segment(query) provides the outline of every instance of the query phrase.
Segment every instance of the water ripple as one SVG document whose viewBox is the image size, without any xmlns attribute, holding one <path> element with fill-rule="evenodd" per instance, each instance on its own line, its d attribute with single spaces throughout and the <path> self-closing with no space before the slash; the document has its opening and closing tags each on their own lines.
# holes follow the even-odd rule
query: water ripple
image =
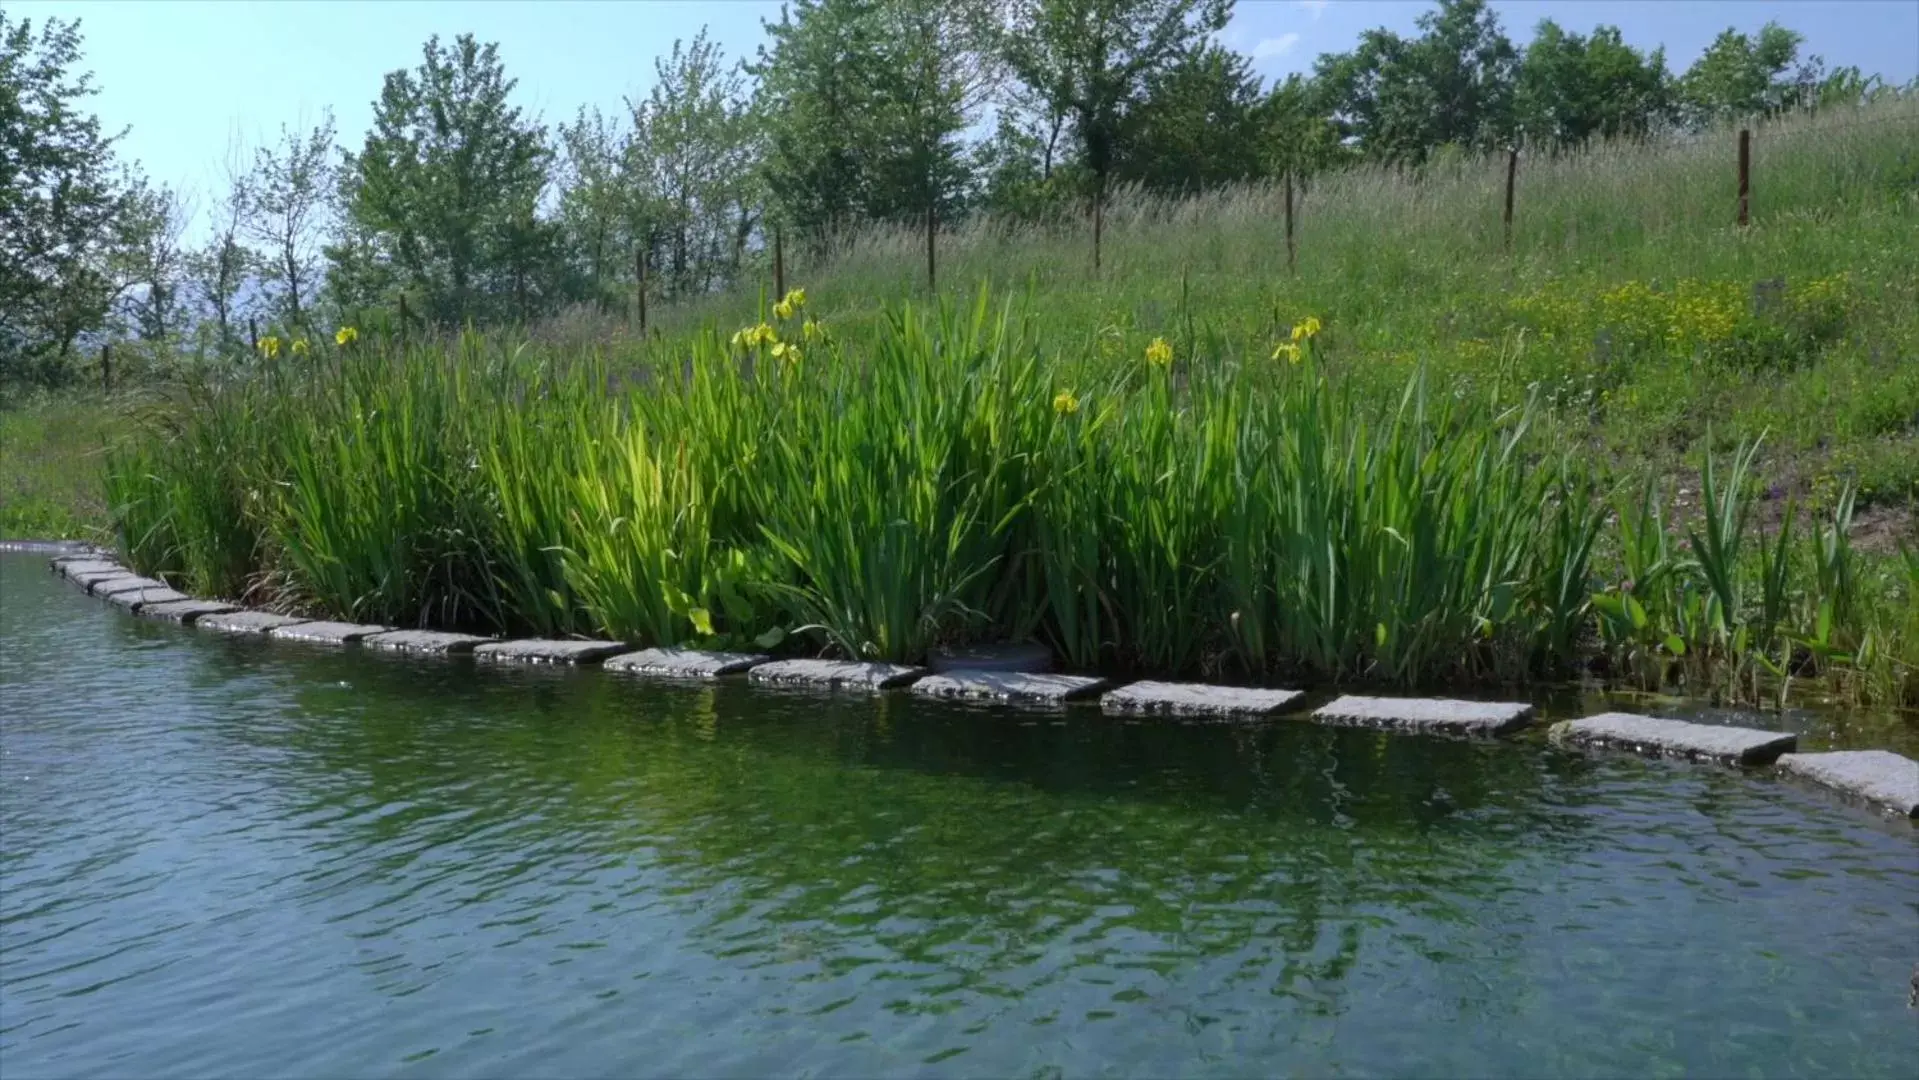
<svg viewBox="0 0 1919 1080">
<path fill-rule="evenodd" d="M 1244 729 L 1015 716 L 912 702 L 642 686 L 593 672 L 511 672 L 218 638 L 128 619 L 64 590 L 31 559 L 0 557 L 0 1058 L 5 1075 L 659 1074 L 663 1075 L 1428 1073 L 1458 1075 L 1789 1074 L 1907 1075 L 1919 1038 L 1903 998 L 1919 940 L 1919 842 L 1910 826 L 1886 824 L 1781 784 L 1681 765 L 1569 754 L 1530 740 L 1491 746 L 1276 724 Z"/>
</svg>

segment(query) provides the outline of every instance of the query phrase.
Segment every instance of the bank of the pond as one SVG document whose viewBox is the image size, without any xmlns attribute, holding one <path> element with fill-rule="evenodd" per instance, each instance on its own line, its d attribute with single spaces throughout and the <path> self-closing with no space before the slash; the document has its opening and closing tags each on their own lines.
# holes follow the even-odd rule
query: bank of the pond
<svg viewBox="0 0 1919 1080">
<path fill-rule="evenodd" d="M 1816 516 L 1768 503 L 1753 441 L 1714 449 L 1696 492 L 1610 471 L 1534 396 L 1410 382 L 1385 401 L 1315 359 L 1318 319 L 1295 325 L 1297 364 L 1196 339 L 1186 351 L 1078 359 L 1042 355 L 1034 325 L 981 295 L 970 309 L 901 307 L 857 343 L 809 336 L 799 314 L 730 340 L 712 332 L 612 362 L 477 336 L 407 348 L 370 341 L 229 383 L 163 412 L 108 460 L 117 541 L 136 567 L 208 595 L 246 597 L 333 619 L 517 636 L 609 638 L 654 646 L 774 647 L 787 635 L 850 659 L 918 664 L 936 644 L 1039 639 L 1073 669 L 1110 675 L 1465 688 L 1550 682 L 1583 675 L 1725 699 L 1762 700 L 1790 681 L 1818 683 L 1854 702 L 1919 706 L 1919 552 L 1855 552 L 1849 489 Z"/>
<path fill-rule="evenodd" d="M 1919 1046 L 1906 998 L 1919 926 L 1914 833 L 1765 774 L 1563 749 L 1532 736 L 1493 741 L 1412 737 L 1287 719 L 1253 724 L 1120 723 L 1087 707 L 1049 713 L 971 707 L 904 694 L 773 694 L 739 680 L 672 684 L 574 669 L 287 645 L 144 620 L 80 597 L 34 558 L 0 556 L 0 1008 L 6 1073 L 331 1076 L 441 1073 L 1238 1076 L 1279 1072 L 1498 1076 L 1693 1075 L 1903 1077 Z"/>
<path fill-rule="evenodd" d="M 340 626 L 184 596 L 126 568 L 99 551 L 55 554 L 48 566 L 84 591 L 138 615 L 228 635 L 257 636 L 448 659 L 462 656 L 497 664 L 578 667 L 605 664 L 610 670 L 644 678 L 710 680 L 743 673 L 754 684 L 857 693 L 907 689 L 915 696 L 1045 710 L 1098 700 L 1110 716 L 1153 714 L 1213 720 L 1259 721 L 1303 709 L 1310 699 L 1307 693 L 1154 681 L 1122 684 L 1105 678 L 1032 670 L 945 669 L 938 673 L 911 665 L 825 660 L 775 660 L 771 655 L 654 648 L 630 651 L 620 641 L 497 640 L 465 634 L 360 626 L 338 634 Z M 1919 762 L 1881 749 L 1798 753 L 1797 733 L 1609 712 L 1553 725 L 1550 737 L 1563 744 L 1604 752 L 1616 750 L 1737 767 L 1780 765 L 1781 774 L 1812 783 L 1877 810 L 1919 821 Z M 1511 735 L 1532 725 L 1538 712 L 1532 703 L 1342 695 L 1309 713 L 1315 723 L 1424 735 L 1494 737 Z"/>
</svg>

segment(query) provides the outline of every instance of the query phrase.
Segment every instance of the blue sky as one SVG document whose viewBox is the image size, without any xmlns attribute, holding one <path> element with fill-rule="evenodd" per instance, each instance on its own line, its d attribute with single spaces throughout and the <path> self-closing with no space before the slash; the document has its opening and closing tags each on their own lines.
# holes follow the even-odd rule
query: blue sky
<svg viewBox="0 0 1919 1080">
<path fill-rule="evenodd" d="M 420 45 L 429 35 L 468 32 L 498 43 L 510 74 L 519 78 L 518 102 L 549 121 L 569 118 L 581 103 L 617 110 L 624 96 L 642 96 L 651 82 L 654 57 L 706 25 L 731 56 L 751 55 L 761 36 L 761 18 L 777 18 L 780 5 L 757 0 L 617 2 L 610 0 L 500 0 L 488 3 L 328 0 L 323 2 L 229 3 L 6 0 L 14 18 L 81 18 L 87 63 L 101 92 L 93 104 L 109 126 L 131 128 L 121 148 L 156 180 L 205 194 L 220 187 L 220 162 L 231 138 L 252 142 L 274 135 L 281 123 L 311 121 L 331 106 L 344 144 L 358 145 L 384 72 L 417 63 Z M 1635 46 L 1667 46 L 1669 66 L 1683 70 L 1721 29 L 1731 26 L 1750 32 L 1774 18 L 1807 37 L 1806 51 L 1904 83 L 1919 76 L 1919 0 L 1494 0 L 1507 32 L 1522 43 L 1539 20 L 1550 17 L 1579 32 L 1610 22 Z M 1350 49 L 1360 30 L 1379 25 L 1407 33 L 1428 3 L 1411 0 L 1240 0 L 1224 41 L 1255 57 L 1259 72 L 1270 79 L 1309 69 L 1318 53 Z"/>
</svg>

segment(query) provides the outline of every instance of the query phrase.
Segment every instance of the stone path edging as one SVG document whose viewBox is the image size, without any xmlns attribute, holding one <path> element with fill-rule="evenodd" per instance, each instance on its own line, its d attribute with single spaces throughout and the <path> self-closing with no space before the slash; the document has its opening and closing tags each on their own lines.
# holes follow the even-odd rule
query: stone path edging
<svg viewBox="0 0 1919 1080">
<path fill-rule="evenodd" d="M 589 640 L 516 639 L 489 642 L 475 646 L 473 652 L 476 659 L 499 663 L 574 665 L 596 664 L 627 649 L 625 643 Z"/>
<path fill-rule="evenodd" d="M 1101 710 L 1109 715 L 1168 715 L 1224 719 L 1274 716 L 1302 705 L 1306 696 L 1303 691 L 1231 687 L 1206 684 L 1141 681 L 1118 687 L 1102 696 Z"/>
<path fill-rule="evenodd" d="M 1781 774 L 1811 781 L 1905 817 L 1919 819 L 1919 763 L 1885 750 L 1856 750 L 1784 755 L 1777 760 Z"/>
<path fill-rule="evenodd" d="M 715 653 L 665 647 L 628 651 L 618 642 L 526 639 L 503 640 L 472 635 L 298 618 L 188 596 L 128 569 L 98 549 L 27 541 L 0 541 L 0 551 L 55 553 L 49 567 L 87 592 L 133 613 L 230 634 L 259 634 L 274 639 L 437 656 L 463 656 L 502 662 L 596 664 L 612 672 L 669 679 L 712 679 L 743 672 L 751 684 L 873 692 L 910 686 L 919 696 L 973 699 L 1011 705 L 1056 707 L 1098 695 L 1107 715 L 1175 715 L 1249 719 L 1268 718 L 1298 707 L 1306 696 L 1298 691 L 1145 681 L 1119 685 L 1099 677 L 962 669 L 933 674 L 917 666 L 814 659 L 774 659 L 763 654 Z M 1620 713 L 1605 713 L 1555 724 L 1547 734 L 1552 741 L 1588 749 L 1615 749 L 1739 765 L 1777 764 L 1777 773 L 1811 782 L 1919 821 L 1919 763 L 1885 750 L 1794 753 L 1795 734 L 1713 725 Z M 1532 704 L 1345 695 L 1310 714 L 1318 723 L 1430 734 L 1502 735 L 1524 728 L 1535 717 Z"/>
<path fill-rule="evenodd" d="M 1500 735 L 1525 727 L 1533 719 L 1534 707 L 1527 703 L 1499 703 L 1445 699 L 1405 699 L 1346 695 L 1313 712 L 1313 719 L 1326 724 L 1445 734 Z"/>
<path fill-rule="evenodd" d="M 773 659 L 770 655 L 753 653 L 704 652 L 699 650 L 654 647 L 626 653 L 607 659 L 603 666 L 608 671 L 665 679 L 684 680 L 688 679 L 709 680 L 735 674 L 742 674 Z"/>
<path fill-rule="evenodd" d="M 1097 695 L 1114 685 L 1108 680 L 1097 677 L 990 670 L 958 669 L 920 679 L 911 686 L 910 693 L 925 697 L 1055 707 Z"/>
<path fill-rule="evenodd" d="M 1633 751 L 1652 756 L 1674 757 L 1732 765 L 1766 765 L 1796 747 L 1797 734 L 1740 727 L 1704 724 L 1613 712 L 1554 724 L 1547 733 L 1553 741 L 1576 746 Z"/>
</svg>

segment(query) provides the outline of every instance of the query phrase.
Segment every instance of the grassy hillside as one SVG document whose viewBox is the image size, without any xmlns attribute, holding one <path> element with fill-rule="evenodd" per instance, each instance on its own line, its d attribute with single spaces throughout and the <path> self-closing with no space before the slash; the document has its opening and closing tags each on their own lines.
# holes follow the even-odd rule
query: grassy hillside
<svg viewBox="0 0 1919 1080">
<path fill-rule="evenodd" d="M 1717 130 L 1676 145 L 1613 145 L 1555 160 L 1521 157 L 1511 251 L 1502 242 L 1504 159 L 1443 162 L 1414 175 L 1369 169 L 1322 178 L 1296 195 L 1296 274 L 1287 273 L 1282 190 L 1261 186 L 1176 202 L 1122 194 L 1107 214 L 1100 273 L 1093 273 L 1088 223 L 1046 228 L 980 221 L 940 235 L 938 277 L 961 301 L 984 279 L 1037 316 L 1040 349 L 1066 362 L 1136 357 L 1151 338 L 1165 335 L 1182 356 L 1198 350 L 1265 358 L 1296 320 L 1312 313 L 1326 324 L 1320 359 L 1342 377 L 1389 396 L 1422 364 L 1445 386 L 1515 401 L 1533 388 L 1598 451 L 1625 464 L 1697 469 L 1709 444 L 1722 451 L 1766 432 L 1765 468 L 1786 486 L 1828 501 L 1842 477 L 1857 480 L 1862 504 L 1903 508 L 1919 491 L 1919 100 L 1787 120 L 1754 132 L 1750 227 L 1735 228 L 1737 132 Z M 831 261 L 813 266 L 794 251 L 786 278 L 850 341 L 894 303 L 925 298 L 924 235 L 912 228 L 868 233 Z M 659 313 L 654 323 L 669 340 L 708 322 L 728 333 L 752 312 L 753 297 L 723 296 Z M 541 336 L 573 345 L 621 340 L 626 323 L 585 316 L 547 328 Z"/>
<path fill-rule="evenodd" d="M 643 342 L 622 320 L 588 314 L 535 329 L 403 342 L 369 327 L 358 343 L 158 385 L 125 415 L 133 433 L 106 469 L 112 535 L 138 565 L 207 592 L 367 620 L 917 658 L 936 641 L 1038 636 L 1078 668 L 1412 684 L 1526 680 L 1584 673 L 1748 698 L 1817 676 L 1864 698 L 1919 704 L 1919 547 L 1903 555 L 1919 473 L 1919 105 L 1907 102 L 1777 124 L 1756 133 L 1752 225 L 1733 225 L 1733 135 L 1522 163 L 1510 255 L 1499 224 L 1504 162 L 1442 162 L 1416 177 L 1370 170 L 1321 178 L 1298 200 L 1296 274 L 1287 271 L 1281 194 L 1247 189 L 1173 203 L 1123 196 L 1112 209 L 1099 273 L 1078 222 L 1043 228 L 980 222 L 941 237 L 943 296 L 925 296 L 922 236 L 873 232 L 831 262 L 788 267 L 805 301 L 722 295 L 664 312 Z M 72 429 L 29 410 L 0 421 L 52 448 Z M 69 469 L 73 492 L 101 490 Z"/>
</svg>

